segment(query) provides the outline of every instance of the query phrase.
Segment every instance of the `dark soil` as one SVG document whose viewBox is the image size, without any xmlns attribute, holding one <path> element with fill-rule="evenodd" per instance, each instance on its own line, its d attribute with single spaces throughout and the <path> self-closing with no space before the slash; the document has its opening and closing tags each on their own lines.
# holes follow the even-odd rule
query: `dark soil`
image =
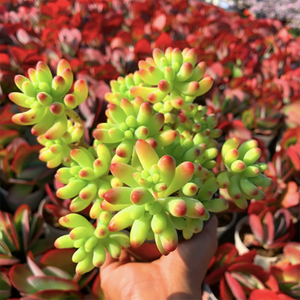
<svg viewBox="0 0 300 300">
<path fill-rule="evenodd" d="M 217 216 L 218 220 L 218 227 L 222 227 L 226 226 L 231 222 L 233 218 L 233 214 L 231 213 L 216 213 L 215 215 Z"/>
<path fill-rule="evenodd" d="M 257 254 L 262 256 L 265 257 L 274 257 L 279 255 L 282 253 L 282 249 L 267 249 L 259 246 L 253 245 L 255 238 L 251 231 L 250 226 L 248 225 L 246 225 L 242 227 L 240 234 L 241 239 L 246 247 L 250 250 L 254 250 L 257 251 Z"/>
<path fill-rule="evenodd" d="M 252 246 L 248 248 L 251 250 L 256 250 L 258 254 L 264 257 L 274 257 L 281 253 L 281 251 L 276 249 L 266 249 L 256 246 Z"/>
</svg>

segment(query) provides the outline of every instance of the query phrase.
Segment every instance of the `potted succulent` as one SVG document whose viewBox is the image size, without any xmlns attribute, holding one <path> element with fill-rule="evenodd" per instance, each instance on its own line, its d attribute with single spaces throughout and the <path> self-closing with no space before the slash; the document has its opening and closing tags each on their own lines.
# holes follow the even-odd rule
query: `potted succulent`
<svg viewBox="0 0 300 300">
<path fill-rule="evenodd" d="M 26 256 L 29 251 L 37 256 L 42 254 L 48 250 L 53 248 L 53 239 L 48 239 L 43 237 L 44 233 L 43 222 L 42 216 L 37 213 L 32 214 L 28 205 L 24 204 L 18 208 L 13 216 L 10 214 L 0 210 L 0 235 L 1 239 L 0 243 L 1 247 L 0 260 L 0 266 L 10 266 L 19 262 L 23 262 L 26 260 Z"/>
<path fill-rule="evenodd" d="M 276 210 L 276 206 L 270 207 L 263 203 L 254 202 L 249 206 L 248 215 L 240 220 L 237 224 L 234 237 L 235 239 L 235 244 L 240 254 L 246 253 L 251 249 L 258 251 L 254 261 L 268 271 L 270 264 L 276 262 L 285 244 L 291 240 L 294 234 L 294 225 L 291 219 L 291 214 L 288 209 L 282 208 Z"/>
<path fill-rule="evenodd" d="M 109 103 L 106 112 L 107 122 L 99 124 L 93 134 L 95 141 L 91 147 L 83 138 L 83 124 L 74 109 L 86 99 L 89 91 L 84 80 L 77 80 L 73 85 L 73 75 L 67 60 L 61 60 L 57 67 L 57 76 L 53 77 L 46 63 L 38 62 L 36 69 L 28 69 L 29 78 L 19 75 L 14 80 L 22 93 L 10 93 L 12 102 L 29 109 L 13 116 L 13 122 L 22 125 L 33 125 L 32 132 L 44 147 L 40 151 L 40 159 L 46 162 L 49 169 L 64 165 L 56 171 L 55 178 L 65 185 L 57 190 L 56 195 L 62 199 L 72 199 L 69 208 L 72 213 L 58 219 L 61 225 L 72 229 L 69 234 L 58 238 L 54 245 L 59 248 L 77 248 L 72 260 L 77 263 L 76 272 L 82 274 L 102 265 L 106 255 L 105 248 L 114 259 L 120 256 L 120 247 L 139 247 L 147 240 L 154 240 L 159 251 L 165 255 L 176 249 L 178 242 L 177 228 L 186 240 L 202 230 L 203 222 L 209 218 L 211 212 L 218 212 L 227 208 L 227 201 L 212 197 L 219 188 L 227 188 L 230 195 L 238 207 L 247 208 L 247 199 L 263 200 L 264 194 L 257 186 L 269 186 L 270 180 L 261 173 L 266 170 L 266 164 L 257 162 L 261 154 L 256 142 L 251 140 L 241 144 L 237 138 L 227 139 L 222 148 L 222 157 L 227 170 L 216 174 L 212 170 L 216 164 L 215 159 L 218 154 L 216 138 L 221 135 L 215 116 L 207 113 L 206 108 L 193 102 L 196 97 L 207 92 L 213 84 L 211 77 L 204 77 L 206 66 L 204 62 L 197 63 L 196 50 L 187 48 L 182 51 L 168 47 L 165 52 L 155 48 L 152 57 L 139 62 L 139 71 L 111 81 L 111 92 L 105 96 Z M 77 213 L 90 206 L 89 216 L 94 223 Z M 130 227 L 130 237 L 121 231 Z"/>
<path fill-rule="evenodd" d="M 300 290 L 299 286 L 300 276 L 300 243 L 294 242 L 289 242 L 283 249 L 283 253 L 284 255 L 282 260 L 276 264 L 270 267 L 270 273 L 274 276 L 278 283 L 280 291 L 286 294 L 294 299 L 300 298 Z"/>
<path fill-rule="evenodd" d="M 30 145 L 27 141 L 20 137 L 17 137 L 8 144 L 0 153 L 0 168 L 1 196 L 2 200 L 7 207 L 8 211 L 13 212 L 25 201 L 33 210 L 37 209 L 40 202 L 45 194 L 43 187 L 44 183 L 48 181 L 54 174 L 53 170 L 48 170 L 44 164 L 39 159 L 39 152 L 41 148 L 39 145 Z"/>
<path fill-rule="evenodd" d="M 11 293 L 12 285 L 9 279 L 8 275 L 8 271 L 6 268 L 2 267 L 0 267 L 0 272 L 1 270 L 0 277 L 0 299 L 3 300 L 7 299 L 10 297 Z"/>
<path fill-rule="evenodd" d="M 247 128 L 253 132 L 254 136 L 264 141 L 265 146 L 268 147 L 272 141 L 277 135 L 279 131 L 283 124 L 283 114 L 270 103 L 265 102 L 261 103 L 261 101 L 256 101 L 250 108 L 245 110 L 242 115 L 242 121 Z"/>
<path fill-rule="evenodd" d="M 268 289 L 276 291 L 278 286 L 274 278 L 259 266 L 255 265 L 253 262 L 256 252 L 252 250 L 240 256 L 239 256 L 238 251 L 233 244 L 227 243 L 220 245 L 219 247 L 210 263 L 208 273 L 205 279 L 205 283 L 209 286 L 214 295 L 215 299 L 247 299 L 247 297 L 253 290 L 260 289 Z"/>
<path fill-rule="evenodd" d="M 87 285 L 95 276 L 97 272 L 96 270 L 82 276 L 75 275 L 75 263 L 72 262 L 72 256 L 75 252 L 71 249 L 54 249 L 46 253 L 40 258 L 39 263 L 36 262 L 31 252 L 28 253 L 26 258 L 27 264 L 17 264 L 12 267 L 9 272 L 9 277 L 13 286 L 25 300 L 28 297 L 40 299 L 84 299 L 84 293 L 89 293 L 89 289 Z"/>
</svg>

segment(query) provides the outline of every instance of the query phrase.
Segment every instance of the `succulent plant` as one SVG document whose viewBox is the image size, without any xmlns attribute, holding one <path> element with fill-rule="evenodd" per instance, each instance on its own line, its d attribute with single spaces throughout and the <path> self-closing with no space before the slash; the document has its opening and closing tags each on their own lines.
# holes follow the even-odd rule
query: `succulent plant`
<svg viewBox="0 0 300 300">
<path fill-rule="evenodd" d="M 52 177 L 54 172 L 47 170 L 46 166 L 39 160 L 39 152 L 41 148 L 39 145 L 29 145 L 23 138 L 17 137 L 7 147 L 0 152 L 0 177 L 1 187 L 8 192 L 6 200 L 10 210 L 13 211 L 24 201 L 32 202 L 36 207 L 45 193 L 43 188 L 45 183 Z"/>
<path fill-rule="evenodd" d="M 193 101 L 197 97 L 207 92 L 211 87 L 213 82 L 211 77 L 202 78 L 206 69 L 206 65 L 203 61 L 196 65 L 197 61 L 197 55 L 195 49 L 185 49 L 181 52 L 178 48 L 174 49 L 170 47 L 164 52 L 159 49 L 153 50 L 153 58 L 148 58 L 144 61 L 139 61 L 139 74 L 141 78 L 149 87 L 135 86 L 130 89 L 130 93 L 135 97 L 140 97 L 145 101 L 149 101 L 153 104 L 162 103 L 156 106 L 154 104 L 154 109 L 168 115 L 172 108 L 185 110 L 189 103 Z M 176 120 L 170 119 L 171 123 Z M 168 121 L 168 117 L 164 122 Z"/>
<path fill-rule="evenodd" d="M 24 260 L 28 252 L 31 251 L 34 255 L 38 255 L 42 254 L 53 247 L 53 240 L 42 238 L 44 233 L 42 217 L 37 213 L 32 214 L 28 205 L 22 204 L 17 210 L 13 216 L 7 212 L 0 211 L 0 234 L 1 238 L 0 247 L 0 265 L 3 266 L 13 265 Z"/>
<path fill-rule="evenodd" d="M 39 159 L 42 161 L 47 162 L 47 168 L 53 168 L 57 167 L 62 164 L 69 166 L 71 161 L 70 154 L 71 149 L 69 144 L 73 144 L 80 140 L 83 135 L 83 128 L 81 125 L 75 124 L 73 126 L 72 121 L 68 120 L 68 129 L 61 138 L 54 140 L 50 140 L 45 137 L 45 135 L 40 135 L 37 139 L 40 144 L 44 146 L 40 151 Z"/>
<path fill-rule="evenodd" d="M 267 187 L 272 183 L 271 179 L 261 173 L 267 169 L 266 163 L 257 163 L 257 161 L 261 155 L 261 151 L 256 140 L 249 140 L 240 145 L 238 138 L 232 138 L 225 142 L 222 148 L 222 158 L 228 171 L 223 172 L 218 175 L 217 180 L 221 188 L 227 188 L 228 192 L 230 196 L 238 207 L 243 208 L 247 207 L 247 199 L 263 200 L 265 198 L 265 194 L 257 186 Z"/>
<path fill-rule="evenodd" d="M 75 108 L 86 99 L 88 92 L 86 84 L 83 80 L 79 80 L 74 83 L 73 92 L 68 93 L 73 83 L 73 75 L 69 63 L 65 60 L 61 60 L 57 67 L 57 76 L 53 78 L 49 67 L 43 62 L 38 63 L 36 69 L 32 68 L 28 70 L 29 78 L 19 75 L 15 76 L 15 82 L 17 86 L 23 93 L 11 93 L 9 96 L 11 101 L 18 105 L 30 109 L 25 112 L 14 115 L 12 119 L 16 124 L 23 125 L 34 125 L 31 131 L 33 135 L 38 136 L 44 134 L 47 139 L 55 140 L 61 138 L 68 130 L 68 122 L 67 118 L 68 110 Z"/>
<path fill-rule="evenodd" d="M 245 110 L 242 115 L 242 120 L 247 128 L 253 131 L 257 134 L 261 134 L 266 135 L 276 134 L 278 130 L 283 124 L 283 114 L 279 111 L 277 109 L 273 109 L 262 104 L 258 104 L 258 105 Z"/>
<path fill-rule="evenodd" d="M 218 144 L 216 140 L 221 134 L 221 130 L 217 128 L 217 119 L 213 114 L 209 114 L 206 108 L 193 102 L 198 96 L 207 92 L 212 85 L 212 78 L 208 76 L 203 78 L 206 68 L 204 61 L 197 64 L 196 50 L 185 48 L 182 52 L 177 48 L 168 47 L 165 52 L 158 49 L 153 50 L 153 58 L 147 58 L 139 62 L 139 71 L 111 82 L 112 92 L 105 95 L 109 102 L 106 112 L 108 119 L 106 123 L 99 124 L 93 134 L 96 139 L 92 147 L 87 145 L 81 131 L 82 123 L 79 117 L 73 110 L 77 105 L 85 100 L 87 93 L 86 85 L 81 81 L 75 82 L 73 94 L 68 94 L 72 81 L 69 65 L 64 59 L 59 62 L 56 75 L 51 84 L 49 70 L 43 63 L 38 63 L 36 71 L 30 70 L 29 75 L 34 84 L 24 77 L 16 77 L 16 84 L 27 95 L 12 93 L 10 98 L 19 104 L 25 103 L 29 109 L 24 116 L 58 112 L 54 126 L 43 126 L 45 119 L 30 122 L 41 144 L 46 147 L 40 151 L 40 159 L 47 162 L 48 168 L 57 167 L 61 162 L 64 166 L 57 171 L 55 179 L 65 185 L 57 190 L 56 195 L 62 199 L 71 199 L 70 210 L 76 213 L 90 207 L 90 217 L 96 220 L 94 226 L 85 217 L 75 214 L 70 214 L 63 217 L 59 221 L 61 225 L 72 228 L 71 232 L 55 241 L 58 248 L 78 248 L 72 259 L 77 263 L 76 272 L 82 274 L 102 265 L 105 260 L 105 248 L 114 259 L 120 256 L 120 247 L 138 247 L 147 239 L 154 239 L 160 252 L 165 255 L 176 249 L 178 242 L 177 229 L 182 231 L 185 239 L 189 239 L 203 229 L 203 221 L 210 217 L 210 212 L 218 212 L 227 208 L 228 203 L 220 198 L 212 199 L 219 186 L 227 187 L 240 207 L 247 207 L 246 199 L 256 198 L 262 200 L 264 195 L 257 186 L 267 186 L 270 180 L 260 173 L 266 169 L 265 164 L 255 164 L 260 156 L 260 151 L 255 141 L 246 142 L 237 150 L 239 143 L 237 139 L 228 140 L 224 145 L 222 152 L 228 171 L 218 175 L 211 170 L 217 165 L 214 160 L 218 154 Z M 130 227 L 130 238 L 119 231 Z M 18 123 L 25 117 L 21 114 L 12 117 Z M 68 124 L 58 118 L 74 120 Z M 113 217 L 111 212 L 117 212 Z"/>
<path fill-rule="evenodd" d="M 277 249 L 283 248 L 284 245 L 291 240 L 294 234 L 294 226 L 291 220 L 291 214 L 288 209 L 283 208 L 279 208 L 276 212 L 272 212 L 269 208 L 262 211 L 258 214 L 250 213 L 249 218 L 249 224 L 252 232 L 255 238 L 253 245 L 260 246 L 266 249 Z"/>
<path fill-rule="evenodd" d="M 8 276 L 8 272 L 4 267 L 0 267 L 1 272 L 0 275 L 0 300 L 4 300 L 9 298 L 11 294 L 12 285 Z"/>
<path fill-rule="evenodd" d="M 99 216 L 96 228 L 85 218 L 83 216 L 76 214 L 69 214 L 59 220 L 60 224 L 69 228 L 73 228 L 70 232 L 70 234 L 59 237 L 55 242 L 55 246 L 58 248 L 72 248 L 74 247 L 78 249 L 72 256 L 72 262 L 77 263 L 76 270 L 76 274 L 83 274 L 92 270 L 96 267 L 99 267 L 104 264 L 106 256 L 105 248 L 113 258 L 120 258 L 121 250 L 120 246 L 127 247 L 130 245 L 128 236 L 124 233 L 120 232 L 114 233 L 109 231 L 108 225 L 112 217 L 111 212 L 103 211 Z"/>
<path fill-rule="evenodd" d="M 289 296 L 293 299 L 300 299 L 300 290 L 299 283 L 300 277 L 299 279 L 300 264 L 296 264 L 294 265 L 284 265 L 282 266 L 278 265 L 270 266 L 270 272 L 275 278 L 277 280 L 280 291 Z"/>
<path fill-rule="evenodd" d="M 283 112 L 285 116 L 285 124 L 286 124 L 288 128 L 298 128 L 296 127 L 300 126 L 299 115 L 300 102 L 295 102 L 288 105 L 287 105 L 283 108 Z"/>
<path fill-rule="evenodd" d="M 108 117 L 109 123 L 103 123 L 99 124 L 93 134 L 98 142 L 106 144 L 117 144 L 116 153 L 111 162 L 119 162 L 128 163 L 132 156 L 134 146 L 137 139 L 143 139 L 155 143 L 155 147 L 165 147 L 174 142 L 177 136 L 176 130 L 160 131 L 164 124 L 164 115 L 160 113 L 153 114 L 153 110 L 150 104 L 138 98 L 132 103 L 124 97 L 119 104 L 109 103 L 106 113 Z"/>
<path fill-rule="evenodd" d="M 38 265 L 30 251 L 27 255 L 27 264 L 17 264 L 12 267 L 9 272 L 9 277 L 13 285 L 26 300 L 27 297 L 41 299 L 83 299 L 83 295 L 82 291 L 89 282 L 94 278 L 97 271 L 96 270 L 82 276 L 75 275 L 75 265 L 72 261 L 71 258 L 74 252 L 72 249 L 56 249 L 49 251 L 42 256 Z"/>
<path fill-rule="evenodd" d="M 0 150 L 2 153 L 2 149 L 6 147 L 12 140 L 20 135 L 19 129 L 20 130 L 22 130 L 22 127 L 17 125 L 11 121 L 13 114 L 12 108 L 12 104 L 8 103 L 5 106 L 0 108 L 1 121 L 0 122 Z"/>
<path fill-rule="evenodd" d="M 283 249 L 284 257 L 293 265 L 295 265 L 300 264 L 300 243 L 296 242 L 290 242 L 286 244 Z"/>
<path fill-rule="evenodd" d="M 252 291 L 248 298 L 249 300 L 262 299 L 282 300 L 291 300 L 296 299 L 290 297 L 285 294 L 278 291 L 273 291 L 265 289 L 258 289 L 253 291 Z"/>
<path fill-rule="evenodd" d="M 210 263 L 208 274 L 205 279 L 206 283 L 212 286 L 218 283 L 220 294 L 220 299 L 237 299 L 246 300 L 251 291 L 258 289 L 268 289 L 276 291 L 278 287 L 275 279 L 259 266 L 252 263 L 256 254 L 254 249 L 243 255 L 239 256 L 237 250 L 232 243 L 226 243 L 221 245 L 220 245 L 213 258 Z"/>
<path fill-rule="evenodd" d="M 300 288 L 299 284 L 300 280 L 300 262 L 299 258 L 300 250 L 300 243 L 290 242 L 283 248 L 284 260 L 274 265 L 270 265 L 270 272 L 276 279 L 278 283 L 280 291 L 295 299 L 299 298 L 300 294 Z"/>
<path fill-rule="evenodd" d="M 195 233 L 202 231 L 203 221 L 209 217 L 208 211 L 214 211 L 223 210 L 228 205 L 221 199 L 211 199 L 215 191 L 213 185 L 213 181 L 217 187 L 214 176 L 209 179 L 210 184 L 203 183 L 198 176 L 203 171 L 199 164 L 198 175 L 193 163 L 187 161 L 180 164 L 176 167 L 176 162 L 170 155 L 161 156 L 160 160 L 154 149 L 145 140 L 138 140 L 135 146 L 136 153 L 142 168 L 134 168 L 128 165 L 120 163 L 115 163 L 111 165 L 111 170 L 112 174 L 125 183 L 126 187 L 119 187 L 110 189 L 104 196 L 105 201 L 101 205 L 102 209 L 116 211 L 123 209 L 114 216 L 109 224 L 109 230 L 114 231 L 118 231 L 132 225 L 130 236 L 131 246 L 138 247 L 148 238 L 153 238 L 153 232 L 158 247 L 161 252 L 166 254 L 176 248 L 178 240 L 176 229 L 182 229 L 184 237 L 188 239 Z M 193 176 L 195 172 L 194 182 L 190 181 Z M 176 194 L 179 189 L 178 196 Z M 202 203 L 198 200 L 201 199 Z"/>
</svg>

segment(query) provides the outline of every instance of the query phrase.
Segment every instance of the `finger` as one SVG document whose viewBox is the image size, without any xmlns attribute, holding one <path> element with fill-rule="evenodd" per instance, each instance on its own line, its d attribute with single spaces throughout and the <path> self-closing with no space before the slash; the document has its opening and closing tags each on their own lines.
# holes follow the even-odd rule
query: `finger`
<svg viewBox="0 0 300 300">
<path fill-rule="evenodd" d="M 199 253 L 199 249 L 203 249 L 203 245 L 210 249 L 210 251 L 214 253 L 217 247 L 217 227 L 218 223 L 217 219 L 215 215 L 213 215 L 211 219 L 205 224 L 202 231 L 198 234 L 194 234 L 194 235 L 190 240 L 179 243 L 178 250 L 187 252 L 188 255 L 195 255 Z"/>
<path fill-rule="evenodd" d="M 176 250 L 168 255 L 168 257 L 161 257 L 161 259 L 165 264 L 170 262 L 182 265 L 186 268 L 192 269 L 197 268 L 200 264 L 204 266 L 208 265 L 215 252 L 217 248 L 217 219 L 214 215 L 205 225 L 201 233 L 196 234 L 189 240 L 184 240 L 180 242 Z"/>
</svg>

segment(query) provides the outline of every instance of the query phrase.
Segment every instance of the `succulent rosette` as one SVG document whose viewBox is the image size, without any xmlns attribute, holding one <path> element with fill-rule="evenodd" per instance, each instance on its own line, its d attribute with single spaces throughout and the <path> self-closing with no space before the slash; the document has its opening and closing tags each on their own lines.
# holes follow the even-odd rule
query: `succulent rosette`
<svg viewBox="0 0 300 300">
<path fill-rule="evenodd" d="M 45 147 L 40 150 L 40 154 L 39 159 L 42 161 L 47 162 L 47 168 L 53 168 L 57 167 L 62 163 L 66 166 L 70 166 L 71 162 L 70 152 L 73 147 L 75 147 L 74 143 L 78 142 L 84 134 L 84 130 L 82 126 L 78 124 L 74 124 L 68 119 L 68 129 L 61 138 L 54 140 L 48 140 L 44 135 L 40 135 L 37 139 L 39 143 Z M 69 144 L 73 144 L 72 146 Z"/>
<path fill-rule="evenodd" d="M 56 194 L 59 198 L 64 199 L 74 198 L 73 199 L 70 205 L 70 210 L 74 212 L 78 212 L 84 209 L 95 200 L 90 212 L 90 216 L 93 218 L 97 218 L 102 210 L 100 209 L 101 199 L 103 200 L 103 195 L 113 186 L 118 186 L 123 183 L 108 175 L 109 171 L 111 159 L 111 154 L 109 149 L 104 144 L 99 144 L 95 151 L 92 146 L 88 149 L 81 147 L 71 150 L 70 155 L 72 159 L 70 167 L 59 168 L 55 176 L 56 179 L 66 185 L 58 190 Z"/>
<path fill-rule="evenodd" d="M 104 211 L 100 215 L 95 227 L 85 218 L 78 214 L 70 214 L 59 219 L 60 224 L 64 226 L 72 229 L 69 234 L 59 237 L 55 242 L 55 246 L 58 248 L 77 248 L 77 251 L 73 254 L 72 259 L 73 262 L 77 263 L 76 269 L 76 273 L 83 274 L 90 271 L 96 267 L 100 267 L 105 261 L 106 255 L 105 248 L 113 258 L 119 258 L 121 251 L 120 246 L 127 247 L 130 245 L 128 236 L 124 233 L 120 232 L 115 233 L 109 231 L 108 226 L 112 216 L 110 212 Z"/>
<path fill-rule="evenodd" d="M 194 183 L 192 180 L 196 170 L 195 165 L 191 161 L 186 161 L 180 164 L 176 168 L 176 160 L 167 154 L 160 158 L 154 149 L 145 141 L 140 139 L 136 142 L 135 149 L 138 160 L 136 167 L 131 166 L 123 163 L 113 163 L 110 169 L 113 175 L 122 181 L 128 187 L 118 187 L 110 189 L 104 196 L 105 201 L 102 202 L 101 206 L 104 210 L 115 211 L 119 211 L 111 220 L 108 227 L 110 231 L 119 231 L 131 226 L 130 237 L 130 242 L 133 247 L 138 247 L 143 244 L 146 239 L 155 239 L 157 245 L 162 254 L 167 254 L 176 249 L 178 241 L 176 229 L 183 230 L 183 235 L 188 240 L 193 234 L 201 231 L 203 226 L 203 221 L 209 218 L 209 208 L 215 209 L 218 205 L 221 210 L 226 208 L 226 203 L 221 199 L 215 199 L 208 202 L 206 211 L 206 202 L 203 204 L 198 198 L 202 198 L 204 193 L 205 188 L 199 190 L 197 183 L 202 186 L 202 182 L 196 179 Z M 181 189 L 180 195 L 177 191 Z"/>
<path fill-rule="evenodd" d="M 128 163 L 132 156 L 134 146 L 137 139 L 141 139 L 148 140 L 155 147 L 163 147 L 173 143 L 177 136 L 177 131 L 171 129 L 160 131 L 164 124 L 164 115 L 161 113 L 157 113 L 153 114 L 153 110 L 151 106 L 148 102 L 144 102 L 141 98 L 137 97 L 132 103 L 124 97 L 120 102 L 120 105 L 109 103 L 106 113 L 109 122 L 99 124 L 93 134 L 97 141 L 106 144 L 117 144 L 116 153 L 111 162 L 119 162 Z"/>
<path fill-rule="evenodd" d="M 182 52 L 177 48 L 168 47 L 165 53 L 159 49 L 154 49 L 153 54 L 153 58 L 148 58 L 144 61 L 139 61 L 139 76 L 148 86 L 139 85 L 131 88 L 130 93 L 135 97 L 141 97 L 144 101 L 148 101 L 153 104 L 154 110 L 161 112 L 165 114 L 165 122 L 172 124 L 176 122 L 178 114 L 178 110 L 182 109 L 185 110 L 189 104 L 197 97 L 205 93 L 211 88 L 213 81 L 211 77 L 202 78 L 206 70 L 206 65 L 203 61 L 196 65 L 197 61 L 197 55 L 195 49 L 191 49 L 185 48 Z"/>
<path fill-rule="evenodd" d="M 207 115 L 207 108 L 197 104 L 189 104 L 186 108 L 181 110 L 180 121 L 179 125 L 177 123 L 176 129 L 181 133 L 187 130 L 192 134 L 201 133 L 203 136 L 208 137 L 215 139 L 221 136 L 222 132 L 221 130 L 217 128 L 218 122 L 215 115 L 211 114 Z"/>
<path fill-rule="evenodd" d="M 261 155 L 261 151 L 256 140 L 251 140 L 244 142 L 241 146 L 238 138 L 232 138 L 225 142 L 222 148 L 222 158 L 227 168 L 228 172 L 223 172 L 219 174 L 217 179 L 221 188 L 227 188 L 230 196 L 239 208 L 247 208 L 247 199 L 263 200 L 265 196 L 264 192 L 258 187 L 267 187 L 271 184 L 272 180 L 261 173 L 267 169 L 266 163 L 257 163 L 257 161 Z"/>
<path fill-rule="evenodd" d="M 136 71 L 136 72 L 132 74 L 128 74 L 127 76 L 123 77 L 118 77 L 117 80 L 111 80 L 110 83 L 111 88 L 111 92 L 105 94 L 105 99 L 110 102 L 115 104 L 120 105 L 120 103 L 123 98 L 127 99 L 131 102 L 135 100 L 135 97 L 130 93 L 130 89 L 143 83 L 138 71 Z"/>
<path fill-rule="evenodd" d="M 212 169 L 216 164 L 214 160 L 218 154 L 217 143 L 213 138 L 203 136 L 200 132 L 195 135 L 191 135 L 189 131 L 184 131 L 175 142 L 165 148 L 164 150 L 175 158 L 177 163 L 185 161 L 190 161 L 199 163 L 203 168 Z"/>
<path fill-rule="evenodd" d="M 33 135 L 39 136 L 44 134 L 47 139 L 54 140 L 61 138 L 68 129 L 68 123 L 67 114 L 68 110 L 76 108 L 81 103 L 86 100 L 88 93 L 88 89 L 86 83 L 82 80 L 77 80 L 74 84 L 72 93 L 69 93 L 73 83 L 73 75 L 69 63 L 65 60 L 61 60 L 57 67 L 57 75 L 53 78 L 49 67 L 43 62 L 38 63 L 36 69 L 30 68 L 28 71 L 29 79 L 21 75 L 15 76 L 15 83 L 22 93 L 11 93 L 9 96 L 10 100 L 20 106 L 28 109 L 27 111 L 19 113 L 13 116 L 12 120 L 17 124 L 22 125 L 34 125 L 31 131 Z"/>
</svg>

